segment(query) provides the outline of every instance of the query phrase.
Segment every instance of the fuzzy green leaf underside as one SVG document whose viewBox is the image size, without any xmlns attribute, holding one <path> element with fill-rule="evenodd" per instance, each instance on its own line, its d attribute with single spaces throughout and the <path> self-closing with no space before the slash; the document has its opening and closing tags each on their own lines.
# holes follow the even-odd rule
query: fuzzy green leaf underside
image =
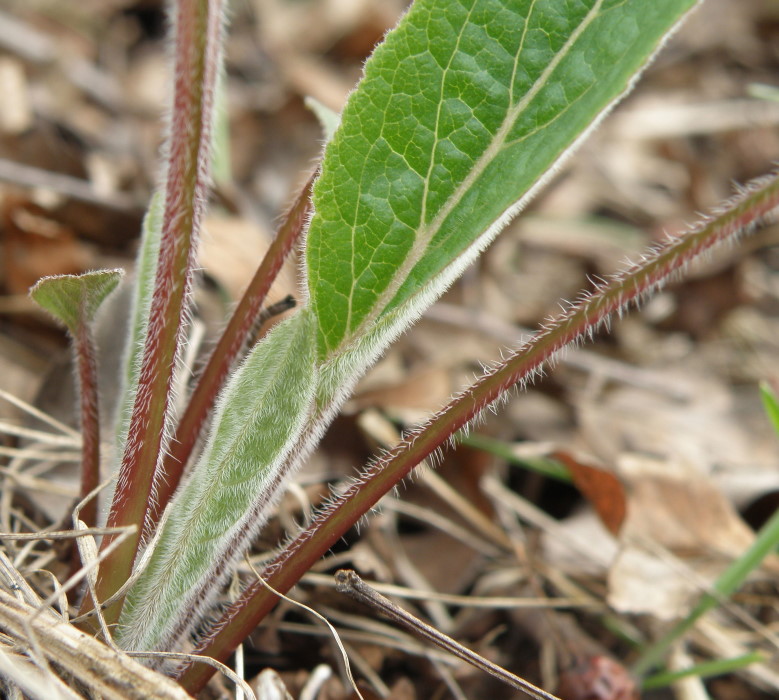
<svg viewBox="0 0 779 700">
<path fill-rule="evenodd" d="M 42 278 L 30 291 L 30 296 L 38 305 L 60 321 L 74 334 L 81 324 L 91 323 L 99 307 L 109 294 L 116 288 L 124 274 L 122 270 L 115 269 L 88 272 L 80 275 L 61 275 Z"/>
<path fill-rule="evenodd" d="M 116 454 L 123 452 L 129 426 L 131 413 L 137 390 L 138 376 L 147 328 L 159 253 L 164 209 L 164 198 L 162 192 L 158 191 L 153 196 L 143 221 L 141 242 L 136 261 L 131 313 L 128 328 L 128 333 L 123 360 L 123 371 L 120 377 L 120 397 L 117 407 L 115 432 Z"/>
<path fill-rule="evenodd" d="M 230 571 L 227 561 L 241 552 L 229 552 L 227 544 L 239 529 L 253 531 L 262 523 L 261 516 L 252 513 L 252 506 L 266 493 L 270 499 L 280 465 L 295 447 L 312 405 L 317 376 L 314 364 L 315 347 L 311 316 L 303 309 L 294 317 L 278 325 L 265 341 L 258 345 L 233 376 L 222 394 L 207 447 L 195 466 L 191 478 L 172 501 L 170 512 L 149 564 L 131 590 L 120 621 L 119 643 L 126 648 L 150 649 L 161 648 L 183 619 L 192 619 L 195 608 L 204 604 L 202 590 Z"/>
<path fill-rule="evenodd" d="M 340 127 L 325 151 L 321 175 L 314 189 L 315 212 L 308 235 L 307 266 L 310 297 L 319 322 L 318 349 L 320 360 L 337 352 L 379 317 L 403 304 L 469 248 L 486 230 L 497 229 L 504 214 L 524 198 L 600 114 L 630 87 L 633 77 L 657 49 L 670 28 L 695 4 L 694 0 L 492 0 L 419 0 L 368 61 L 363 81 L 346 106 Z"/>
</svg>

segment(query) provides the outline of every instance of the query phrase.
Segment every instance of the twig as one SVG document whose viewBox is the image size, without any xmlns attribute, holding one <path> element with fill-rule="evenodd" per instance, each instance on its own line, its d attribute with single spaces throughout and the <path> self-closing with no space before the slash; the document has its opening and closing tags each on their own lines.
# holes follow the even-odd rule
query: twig
<svg viewBox="0 0 779 700">
<path fill-rule="evenodd" d="M 349 595 L 355 599 L 379 611 L 392 620 L 418 636 L 437 645 L 514 688 L 522 691 L 530 696 L 539 700 L 560 700 L 555 696 L 541 689 L 527 681 L 511 673 L 460 644 L 450 637 L 433 628 L 396 605 L 369 586 L 353 571 L 341 569 L 335 573 L 336 590 Z"/>
</svg>

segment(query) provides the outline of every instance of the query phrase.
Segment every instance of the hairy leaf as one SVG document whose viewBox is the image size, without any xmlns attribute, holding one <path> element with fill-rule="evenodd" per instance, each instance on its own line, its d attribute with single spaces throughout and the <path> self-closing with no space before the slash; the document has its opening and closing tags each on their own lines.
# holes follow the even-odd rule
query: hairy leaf
<svg viewBox="0 0 779 700">
<path fill-rule="evenodd" d="M 326 150 L 321 175 L 314 192 L 315 213 L 309 230 L 307 260 L 311 301 L 319 320 L 318 353 L 323 360 L 369 330 L 376 320 L 411 299 L 457 261 L 458 274 L 549 176 L 551 169 L 603 112 L 629 88 L 637 71 L 648 61 L 672 26 L 695 4 L 696 0 L 453 0 L 419 0 L 366 64 L 365 77 L 345 108 L 339 130 Z M 438 284 L 438 295 L 456 274 Z"/>
<path fill-rule="evenodd" d="M 295 448 L 312 406 L 317 374 L 315 368 L 315 339 L 311 315 L 304 310 L 291 319 L 280 324 L 251 354 L 226 386 L 215 415 L 214 427 L 206 449 L 193 470 L 192 476 L 173 500 L 170 514 L 149 564 L 129 594 L 120 622 L 118 641 L 126 648 L 152 649 L 164 647 L 165 642 L 181 633 L 180 626 L 195 623 L 194 610 L 205 604 L 204 591 L 211 590 L 214 582 L 230 572 L 230 562 L 243 551 L 229 544 L 255 531 L 263 523 L 259 514 L 278 493 L 279 466 Z"/>
<path fill-rule="evenodd" d="M 127 338 L 123 360 L 123 372 L 120 378 L 120 396 L 116 421 L 116 453 L 121 454 L 124 449 L 131 413 L 137 390 L 138 376 L 146 334 L 159 252 L 164 205 L 164 194 L 158 191 L 153 195 L 143 221 L 141 243 L 136 260 L 131 312 Z"/>
<path fill-rule="evenodd" d="M 77 275 L 61 275 L 42 278 L 30 291 L 30 295 L 35 302 L 65 325 L 71 333 L 75 334 L 80 325 L 91 323 L 99 307 L 105 299 L 118 285 L 123 274 L 123 270 L 100 270 Z"/>
</svg>

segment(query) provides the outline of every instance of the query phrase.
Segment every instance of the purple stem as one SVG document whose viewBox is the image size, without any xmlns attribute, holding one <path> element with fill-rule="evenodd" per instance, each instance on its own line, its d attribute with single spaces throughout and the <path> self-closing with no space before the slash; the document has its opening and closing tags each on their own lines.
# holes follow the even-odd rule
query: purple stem
<svg viewBox="0 0 779 700">
<path fill-rule="evenodd" d="M 107 527 L 137 525 L 136 534 L 126 539 L 102 562 L 96 588 L 98 598 L 103 600 L 113 595 L 130 575 L 152 499 L 155 475 L 168 425 L 171 386 L 186 318 L 186 304 L 190 290 L 198 236 L 207 197 L 214 95 L 220 58 L 223 10 L 221 0 L 179 0 L 175 3 L 174 90 L 168 149 L 165 202 L 159 257 L 145 346 L 127 440 Z M 111 624 L 118 619 L 122 607 L 119 601 L 106 610 L 106 620 Z M 103 550 L 111 544 L 113 536 L 106 536 L 102 543 Z M 91 606 L 91 596 L 87 596 L 84 612 Z"/>
<path fill-rule="evenodd" d="M 308 528 L 291 541 L 265 569 L 262 576 L 274 590 L 285 593 L 363 516 L 419 463 L 445 444 L 484 409 L 506 394 L 512 387 L 530 382 L 558 352 L 568 345 L 588 338 L 615 312 L 620 313 L 631 303 L 652 292 L 699 255 L 754 228 L 757 224 L 769 218 L 779 205 L 779 179 L 773 175 L 754 181 L 730 200 L 712 217 L 705 218 L 696 228 L 668 238 L 666 242 L 649 250 L 640 262 L 596 285 L 593 292 L 584 294 L 561 315 L 545 324 L 538 333 L 451 402 L 425 424 L 412 431 L 394 448 L 366 468 L 346 490 L 318 513 Z M 260 582 L 249 584 L 194 652 L 224 661 L 275 605 L 279 598 Z M 199 692 L 214 672 L 211 666 L 189 663 L 178 672 L 178 680 L 189 693 Z"/>
</svg>

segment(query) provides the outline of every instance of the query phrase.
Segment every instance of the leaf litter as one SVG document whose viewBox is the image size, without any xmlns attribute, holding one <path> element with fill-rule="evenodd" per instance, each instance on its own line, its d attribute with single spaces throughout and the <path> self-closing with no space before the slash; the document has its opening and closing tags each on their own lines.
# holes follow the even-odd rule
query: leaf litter
<svg viewBox="0 0 779 700">
<path fill-rule="evenodd" d="M 757 382 L 778 377 L 778 227 L 769 227 L 744 246 L 718 255 L 587 347 L 570 351 L 547 377 L 478 426 L 478 431 L 525 451 L 551 456 L 561 451 L 612 476 L 576 490 L 467 446 L 446 455 L 433 473 L 449 490 L 425 476 L 415 478 L 317 567 L 323 573 L 347 564 L 379 581 L 431 596 L 402 604 L 492 660 L 551 688 L 573 654 L 560 639 L 628 666 L 637 653 L 628 639 L 645 640 L 679 616 L 749 542 L 760 522 L 743 518 L 753 503 L 779 493 L 779 449 L 760 407 Z M 531 208 L 361 384 L 300 481 L 303 498 L 286 500 L 255 546 L 257 560 L 270 550 L 378 444 L 363 423 L 373 412 L 395 427 L 409 427 L 500 354 L 500 349 L 588 285 L 588 277 L 613 272 L 624 258 L 729 194 L 731 184 L 768 171 L 779 153 L 776 107 L 748 96 L 746 85 L 774 81 L 777 11 L 767 3 L 712 0 L 674 39 L 634 92 Z M 1 319 L 3 386 L 72 422 L 72 399 L 58 389 L 70 380 L 68 371 L 46 375 L 37 369 L 66 350 L 63 338 L 19 300 L 39 275 L 130 265 L 145 201 L 154 185 L 160 111 L 167 83 L 157 7 L 127 0 L 93 7 L 67 6 L 57 17 L 14 0 L 2 11 L 37 39 L 19 47 L 0 22 L 0 41 L 7 55 L 2 74 L 19 97 L 0 113 L 0 159 L 35 169 L 0 176 Z M 236 269 L 262 241 L 320 150 L 320 128 L 302 101 L 309 95 L 337 111 L 357 76 L 364 57 L 402 9 L 401 2 L 299 3 L 260 0 L 235 9 L 228 62 L 234 191 L 217 188 L 224 219 L 216 222 L 201 263 L 217 294 L 201 291 L 198 305 L 217 319 L 236 292 Z M 314 575 L 298 587 L 295 597 L 336 621 L 366 698 L 513 697 L 471 668 L 424 647 L 336 595 Z M 246 646 L 246 678 L 259 689 L 262 668 L 275 668 L 273 683 L 293 697 L 348 698 L 331 642 L 282 606 Z M 705 619 L 671 659 L 677 666 L 758 649 L 775 662 L 777 650 L 761 629 L 776 630 L 776 561 L 769 559 L 731 603 Z M 4 433 L 4 467 L 0 519 L 6 531 L 35 532 L 58 525 L 72 507 L 61 495 L 59 506 L 47 505 L 40 487 L 53 469 L 32 439 Z M 6 542 L 4 549 L 22 575 L 48 596 L 52 582 L 33 570 L 47 568 L 65 580 L 68 558 L 52 544 Z M 779 692 L 776 674 L 767 665 L 698 684 L 714 700 L 765 698 Z M 569 602 L 570 614 L 467 606 L 467 597 Z M 4 407 L 2 417 L 16 427 L 42 428 L 17 410 Z M 627 518 L 602 525 L 619 510 L 615 478 L 624 490 Z M 457 603 L 435 600 L 441 593 L 458 596 Z M 687 697 L 676 686 L 666 697 Z"/>
</svg>

